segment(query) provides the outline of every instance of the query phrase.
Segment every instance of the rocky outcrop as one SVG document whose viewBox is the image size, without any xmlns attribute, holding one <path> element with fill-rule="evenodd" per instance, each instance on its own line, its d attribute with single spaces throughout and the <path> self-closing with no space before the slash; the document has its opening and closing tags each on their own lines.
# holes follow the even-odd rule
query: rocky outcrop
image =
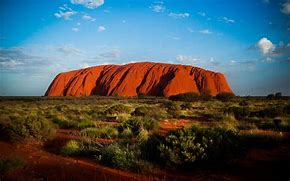
<svg viewBox="0 0 290 181">
<path fill-rule="evenodd" d="M 140 92 L 147 95 L 162 96 L 168 97 L 170 96 L 182 93 L 192 92 L 201 93 L 206 93 L 211 95 L 215 95 L 222 92 L 232 92 L 223 74 L 214 72 L 191 66 L 148 62 L 139 62 L 122 65 L 102 65 L 58 74 L 50 85 L 45 94 L 47 96 L 84 96 L 97 95 L 112 96 L 116 95 L 121 96 L 137 96 Z"/>
</svg>

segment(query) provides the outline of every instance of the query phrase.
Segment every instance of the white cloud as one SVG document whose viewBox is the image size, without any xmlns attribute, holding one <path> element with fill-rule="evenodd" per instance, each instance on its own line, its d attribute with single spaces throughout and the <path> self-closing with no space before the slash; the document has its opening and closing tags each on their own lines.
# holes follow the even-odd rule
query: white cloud
<svg viewBox="0 0 290 181">
<path fill-rule="evenodd" d="M 78 4 L 82 5 L 87 8 L 92 9 L 98 8 L 98 7 L 103 5 L 104 4 L 104 0 L 71 0 L 71 3 L 74 4 Z"/>
<path fill-rule="evenodd" d="M 107 29 L 103 26 L 99 26 L 98 28 L 98 32 L 103 32 Z"/>
<path fill-rule="evenodd" d="M 0 66 L 7 67 L 15 67 L 19 65 L 23 65 L 24 63 L 13 60 L 9 60 L 7 61 L 0 61 Z"/>
<path fill-rule="evenodd" d="M 187 64 L 197 63 L 201 61 L 200 60 L 199 58 L 195 58 L 191 56 L 183 55 L 177 55 L 176 60 L 180 62 L 180 63 Z"/>
<path fill-rule="evenodd" d="M 55 48 L 56 50 L 66 55 L 70 55 L 81 54 L 83 53 L 83 51 L 77 48 L 73 47 L 74 46 L 67 44 L 63 44 L 65 45 L 62 45 L 58 47 Z"/>
<path fill-rule="evenodd" d="M 90 21 L 95 21 L 96 19 L 88 15 L 83 15 L 82 18 L 83 20 Z"/>
<path fill-rule="evenodd" d="M 190 16 L 190 14 L 188 13 L 170 13 L 168 14 L 170 17 L 179 18 L 185 18 Z"/>
<path fill-rule="evenodd" d="M 157 13 L 160 13 L 165 11 L 166 9 L 166 8 L 163 4 L 163 2 L 159 2 L 149 7 L 153 10 L 151 11 L 153 11 Z"/>
<path fill-rule="evenodd" d="M 262 54 L 266 55 L 267 54 L 272 53 L 275 49 L 276 48 L 274 44 L 271 41 L 264 37 L 265 38 L 261 38 L 257 43 L 256 46 L 258 47 Z"/>
<path fill-rule="evenodd" d="M 204 12 L 198 12 L 197 14 L 204 17 L 206 16 L 206 13 Z"/>
<path fill-rule="evenodd" d="M 80 30 L 77 28 L 72 28 L 72 31 L 78 32 Z"/>
<path fill-rule="evenodd" d="M 81 65 L 80 63 L 80 68 L 87 68 L 91 66 L 87 63 L 82 63 Z"/>
<path fill-rule="evenodd" d="M 191 33 L 195 32 L 194 31 L 193 29 L 189 28 L 186 29 Z"/>
<path fill-rule="evenodd" d="M 174 40 L 180 40 L 182 38 L 178 37 L 170 37 Z"/>
<path fill-rule="evenodd" d="M 58 18 L 62 18 L 66 20 L 70 20 L 72 18 L 69 18 L 78 12 L 73 11 L 69 11 L 65 12 L 59 11 L 60 12 L 53 14 Z"/>
<path fill-rule="evenodd" d="M 203 29 L 205 30 L 201 30 L 198 32 L 205 34 L 212 34 L 212 32 L 207 29 Z"/>
<path fill-rule="evenodd" d="M 228 24 L 231 23 L 235 23 L 235 20 L 227 18 L 228 17 L 219 17 L 219 21 L 222 21 Z"/>
<path fill-rule="evenodd" d="M 229 63 L 229 65 L 234 66 L 232 65 L 236 65 L 237 61 L 233 60 L 230 60 Z"/>
<path fill-rule="evenodd" d="M 285 2 L 283 5 L 282 3 L 282 7 L 281 12 L 285 14 L 290 14 L 290 1 Z"/>
</svg>

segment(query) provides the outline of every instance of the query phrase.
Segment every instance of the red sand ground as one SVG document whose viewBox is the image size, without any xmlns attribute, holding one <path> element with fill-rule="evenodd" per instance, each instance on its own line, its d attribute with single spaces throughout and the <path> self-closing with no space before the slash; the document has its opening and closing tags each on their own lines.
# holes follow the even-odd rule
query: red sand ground
<svg viewBox="0 0 290 181">
<path fill-rule="evenodd" d="M 14 156 L 22 158 L 26 162 L 26 166 L 22 169 L 15 170 L 4 176 L 0 174 L 0 180 L 58 180 L 88 180 L 107 181 L 111 180 L 115 181 L 140 180 L 165 180 L 224 180 L 276 180 L 282 177 L 280 174 L 274 175 L 281 170 L 281 174 L 284 168 L 279 168 L 279 166 L 285 165 L 285 161 L 290 160 L 290 149 L 289 145 L 282 145 L 274 149 L 269 150 L 261 149 L 254 149 L 250 150 L 246 157 L 238 162 L 240 167 L 230 170 L 226 173 L 221 171 L 214 170 L 210 171 L 197 170 L 190 173 L 189 172 L 158 170 L 150 175 L 133 173 L 110 168 L 99 165 L 92 159 L 85 158 L 67 157 L 61 156 L 57 154 L 62 145 L 64 145 L 66 141 L 73 139 L 79 139 L 77 130 L 68 130 L 60 129 L 57 133 L 56 138 L 44 146 L 42 143 L 31 140 L 27 140 L 23 142 L 13 144 L 5 141 L 0 141 L 0 157 L 7 157 Z M 164 134 L 170 130 L 180 128 L 187 124 L 192 123 L 188 120 L 162 121 L 161 123 L 160 134 Z M 267 134 L 275 134 L 269 132 Z M 289 136 L 289 133 L 284 134 Z M 264 131 L 262 134 L 266 134 Z M 108 140 L 102 140 L 106 142 Z"/>
<path fill-rule="evenodd" d="M 123 96 L 136 96 L 140 93 L 158 96 L 162 95 L 168 97 L 172 95 L 189 92 L 194 92 L 199 93 L 204 92 L 213 95 L 223 92 L 232 92 L 223 74 L 214 72 L 191 66 L 146 62 L 140 62 L 123 65 L 103 65 L 62 73 L 56 76 L 46 92 L 45 96 L 78 96 L 101 95 L 112 96 L 116 95 Z"/>
</svg>

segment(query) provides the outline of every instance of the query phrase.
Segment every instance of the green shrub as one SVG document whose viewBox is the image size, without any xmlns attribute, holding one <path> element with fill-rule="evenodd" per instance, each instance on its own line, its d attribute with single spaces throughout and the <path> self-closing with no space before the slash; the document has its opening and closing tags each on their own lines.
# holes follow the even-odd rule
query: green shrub
<svg viewBox="0 0 290 181">
<path fill-rule="evenodd" d="M 118 168 L 120 168 L 126 170 L 137 170 L 139 169 L 137 161 L 138 161 L 136 154 L 136 150 L 131 146 L 127 145 L 126 146 L 122 146 L 116 143 L 103 148 L 101 151 L 101 153 L 97 158 L 101 163 L 108 166 L 112 166 Z"/>
<path fill-rule="evenodd" d="M 211 93 L 201 93 L 199 96 L 199 100 L 205 101 L 209 101 L 212 100 L 213 97 L 209 94 Z"/>
<path fill-rule="evenodd" d="M 145 129 L 140 129 L 142 130 L 138 133 L 137 138 L 138 141 L 141 142 L 147 141 L 149 137 L 149 132 Z"/>
<path fill-rule="evenodd" d="M 105 138 L 112 139 L 118 137 L 119 132 L 118 131 L 115 127 L 108 125 L 107 126 L 96 128 L 88 128 L 84 129 L 80 132 L 81 136 L 85 137 L 94 138 Z"/>
<path fill-rule="evenodd" d="M 166 136 L 164 143 L 160 144 L 159 151 L 160 149 L 161 157 L 170 165 L 179 165 L 190 164 L 200 160 L 213 160 L 222 158 L 231 154 L 236 150 L 237 142 L 237 137 L 236 133 L 230 130 L 226 130 L 221 128 L 202 128 L 195 126 L 193 126 L 188 128 L 184 128 L 180 130 L 172 132 Z"/>
<path fill-rule="evenodd" d="M 62 118 L 59 116 L 54 116 L 52 120 L 52 122 L 61 128 L 78 128 L 78 123 L 74 121 L 70 121 L 64 118 Z"/>
<path fill-rule="evenodd" d="M 279 106 L 275 107 L 272 107 L 261 110 L 260 111 L 252 112 L 250 114 L 251 117 L 260 117 L 264 118 L 266 117 L 273 118 L 284 115 L 284 112 L 283 107 Z"/>
<path fill-rule="evenodd" d="M 182 106 L 180 106 L 182 110 L 188 110 L 192 109 L 193 105 L 191 104 L 193 103 L 187 102 L 184 103 L 180 105 Z"/>
<path fill-rule="evenodd" d="M 61 154 L 70 156 L 71 155 L 78 155 L 80 152 L 81 151 L 80 146 L 78 142 L 74 140 L 71 140 L 69 141 L 63 146 L 61 150 Z"/>
<path fill-rule="evenodd" d="M 10 157 L 12 158 L 1 158 L 0 161 L 0 171 L 1 173 L 5 173 L 16 169 L 23 168 L 25 164 L 25 163 L 22 159 L 18 158 L 14 158 Z"/>
<path fill-rule="evenodd" d="M 276 94 L 275 92 L 275 98 L 277 99 L 282 98 L 282 93 L 281 92 L 277 92 Z"/>
<path fill-rule="evenodd" d="M 12 138 L 26 138 L 31 137 L 39 139 L 44 139 L 44 140 L 52 138 L 55 133 L 55 130 L 52 123 L 48 120 L 45 118 L 41 116 L 30 115 L 30 116 L 21 117 L 13 120 L 12 119 L 10 127 L 5 128 L 9 130 L 9 133 Z"/>
<path fill-rule="evenodd" d="M 126 138 L 131 139 L 134 135 L 132 131 L 128 126 L 127 128 L 123 129 L 121 133 L 120 132 L 119 137 L 124 138 Z"/>
<path fill-rule="evenodd" d="M 90 127 L 95 127 L 95 122 L 93 121 L 87 120 L 83 120 L 77 124 L 77 127 L 80 129 L 82 129 Z"/>
<path fill-rule="evenodd" d="M 145 129 L 149 131 L 155 129 L 157 129 L 159 126 L 159 121 L 157 121 L 151 118 L 147 117 L 135 117 L 130 119 L 129 119 L 122 122 L 120 126 L 121 128 L 121 130 L 128 128 L 130 128 L 135 135 L 136 135 L 142 130 L 140 129 Z"/>
<path fill-rule="evenodd" d="M 227 113 L 234 114 L 235 118 L 238 119 L 242 119 L 248 117 L 250 114 L 251 113 L 249 108 L 247 107 L 230 107 L 229 109 L 228 107 Z"/>
<path fill-rule="evenodd" d="M 189 93 L 185 93 L 174 95 L 169 97 L 170 100 L 175 101 L 179 101 L 192 102 L 197 101 L 199 99 L 199 95 L 197 93 L 193 92 Z"/>
<path fill-rule="evenodd" d="M 130 113 L 131 111 L 131 109 L 129 107 L 122 104 L 120 104 L 112 106 L 105 111 L 105 114 L 111 114 L 109 115 L 115 114 L 126 113 Z"/>
<path fill-rule="evenodd" d="M 141 107 L 137 107 L 134 111 L 133 113 L 132 111 L 132 115 L 137 116 L 145 116 L 151 113 L 152 109 L 153 108 L 142 106 Z"/>
<path fill-rule="evenodd" d="M 275 95 L 273 94 L 268 94 L 267 97 L 267 99 L 274 99 L 275 97 Z"/>
<path fill-rule="evenodd" d="M 220 93 L 216 95 L 216 99 L 217 99 L 223 102 L 227 102 L 232 100 L 235 96 L 233 93 L 222 92 L 224 93 Z"/>
<path fill-rule="evenodd" d="M 148 96 L 144 93 L 138 93 L 138 97 L 139 99 L 143 99 L 147 97 Z"/>
<path fill-rule="evenodd" d="M 284 105 L 284 109 L 283 112 L 288 115 L 290 115 L 290 105 L 286 105 L 285 107 Z"/>
</svg>

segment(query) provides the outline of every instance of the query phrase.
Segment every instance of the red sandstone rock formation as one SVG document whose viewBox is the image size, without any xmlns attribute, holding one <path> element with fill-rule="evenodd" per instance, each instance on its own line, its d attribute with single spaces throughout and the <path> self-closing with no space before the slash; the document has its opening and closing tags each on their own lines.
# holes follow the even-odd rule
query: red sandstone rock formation
<svg viewBox="0 0 290 181">
<path fill-rule="evenodd" d="M 122 65 L 104 65 L 87 68 L 58 74 L 49 87 L 45 94 L 47 96 L 80 96 L 101 95 L 112 96 L 116 95 L 123 96 L 137 96 L 140 92 L 147 95 L 164 96 L 168 97 L 177 94 L 190 92 L 205 93 L 213 95 L 223 92 L 232 92 L 223 74 L 214 72 L 191 66 L 148 62 L 139 62 Z"/>
</svg>

